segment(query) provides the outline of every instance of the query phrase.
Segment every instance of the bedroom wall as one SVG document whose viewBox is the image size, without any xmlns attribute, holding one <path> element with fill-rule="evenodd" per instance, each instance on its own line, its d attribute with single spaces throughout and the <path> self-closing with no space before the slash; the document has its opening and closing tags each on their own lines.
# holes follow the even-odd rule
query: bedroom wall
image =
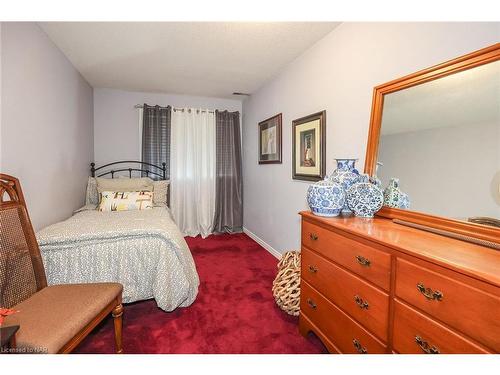
<svg viewBox="0 0 500 375">
<path fill-rule="evenodd" d="M 287 250 L 300 248 L 300 218 L 298 212 L 308 208 L 305 199 L 308 183 L 291 179 L 291 120 L 322 110 L 327 112 L 326 138 L 327 173 L 331 173 L 334 168 L 334 157 L 359 157 L 359 169 L 363 168 L 370 115 L 373 87 L 385 82 L 498 42 L 500 35 L 500 23 L 343 23 L 291 63 L 277 76 L 243 102 L 243 161 L 244 183 L 244 227 L 272 251 L 282 252 Z M 259 165 L 257 161 L 258 138 L 257 123 L 280 112 L 283 113 L 283 164 Z"/>
<path fill-rule="evenodd" d="M 2 112 L 1 110 L 0 168 L 1 172 L 13 175 L 20 179 L 35 230 L 69 217 L 74 210 L 83 205 L 89 163 L 93 156 L 93 111 L 92 88 L 39 27 L 36 23 L 12 23 L 4 22 L 2 26 L 1 39 L 1 96 Z"/>
<path fill-rule="evenodd" d="M 97 165 L 122 160 L 140 160 L 139 127 L 139 119 L 138 110 L 133 107 L 137 104 L 146 104 L 164 106 L 204 108 L 242 112 L 242 104 L 240 100 L 157 93 L 136 92 L 113 89 L 97 88 L 94 91 L 94 159 Z"/>
</svg>

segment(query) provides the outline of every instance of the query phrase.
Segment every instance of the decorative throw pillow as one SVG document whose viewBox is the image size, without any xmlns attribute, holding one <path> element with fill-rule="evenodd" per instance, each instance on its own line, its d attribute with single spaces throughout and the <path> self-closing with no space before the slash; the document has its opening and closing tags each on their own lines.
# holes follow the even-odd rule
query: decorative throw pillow
<svg viewBox="0 0 500 375">
<path fill-rule="evenodd" d="M 158 181 L 154 181 L 153 184 L 153 202 L 155 206 L 166 206 L 167 204 L 167 197 L 168 189 L 170 181 L 166 180 L 160 180 Z"/>
<path fill-rule="evenodd" d="M 153 180 L 147 177 L 135 178 L 101 178 L 96 178 L 98 192 L 101 193 L 105 191 L 122 192 L 145 191 L 153 191 Z"/>
<path fill-rule="evenodd" d="M 99 204 L 99 194 L 97 188 L 97 183 L 95 178 L 93 177 L 89 177 L 88 180 L 86 194 L 86 198 L 85 205 L 95 205 Z"/>
<path fill-rule="evenodd" d="M 101 194 L 101 201 L 97 209 L 100 211 L 117 211 L 138 210 L 153 209 L 153 193 L 149 191 L 125 192 L 103 191 Z"/>
</svg>

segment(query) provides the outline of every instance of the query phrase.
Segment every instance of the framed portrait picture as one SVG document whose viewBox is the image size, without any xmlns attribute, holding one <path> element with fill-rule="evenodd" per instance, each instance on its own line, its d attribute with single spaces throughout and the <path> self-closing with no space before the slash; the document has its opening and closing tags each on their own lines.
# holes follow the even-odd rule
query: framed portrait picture
<svg viewBox="0 0 500 375">
<path fill-rule="evenodd" d="M 282 115 L 281 113 L 259 123 L 259 159 L 258 157 L 259 164 L 263 164 L 282 163 Z"/>
<path fill-rule="evenodd" d="M 292 122 L 292 148 L 293 152 L 292 159 L 292 178 L 300 180 L 315 181 L 323 179 L 325 175 L 326 133 L 326 111 L 322 111 L 308 116 L 297 119 Z"/>
</svg>

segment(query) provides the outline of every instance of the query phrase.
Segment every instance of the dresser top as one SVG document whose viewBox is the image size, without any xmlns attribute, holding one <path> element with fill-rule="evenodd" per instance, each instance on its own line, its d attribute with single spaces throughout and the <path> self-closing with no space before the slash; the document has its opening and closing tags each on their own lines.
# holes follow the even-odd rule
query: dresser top
<svg viewBox="0 0 500 375">
<path fill-rule="evenodd" d="M 366 219 L 354 217 L 345 217 L 325 218 L 314 215 L 310 212 L 304 211 L 299 214 L 305 219 L 326 227 L 335 228 L 394 249 L 443 266 L 500 287 L 500 251 L 482 246 L 451 238 L 417 229 L 394 223 L 389 219 L 382 218 Z"/>
</svg>

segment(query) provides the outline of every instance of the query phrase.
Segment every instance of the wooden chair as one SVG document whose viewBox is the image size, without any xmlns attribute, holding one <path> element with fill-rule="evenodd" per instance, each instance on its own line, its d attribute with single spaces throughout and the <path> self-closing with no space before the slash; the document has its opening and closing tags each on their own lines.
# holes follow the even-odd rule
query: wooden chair
<svg viewBox="0 0 500 375">
<path fill-rule="evenodd" d="M 0 174 L 0 306 L 17 310 L 15 314 L 6 317 L 2 327 L 20 325 L 15 338 L 16 345 L 15 352 L 22 353 L 69 353 L 111 312 L 114 319 L 116 353 L 122 353 L 122 317 L 123 313 L 122 300 L 122 285 L 118 283 L 103 283 L 60 285 L 47 286 L 47 281 L 39 248 L 28 213 L 19 181 L 11 176 Z"/>
</svg>

